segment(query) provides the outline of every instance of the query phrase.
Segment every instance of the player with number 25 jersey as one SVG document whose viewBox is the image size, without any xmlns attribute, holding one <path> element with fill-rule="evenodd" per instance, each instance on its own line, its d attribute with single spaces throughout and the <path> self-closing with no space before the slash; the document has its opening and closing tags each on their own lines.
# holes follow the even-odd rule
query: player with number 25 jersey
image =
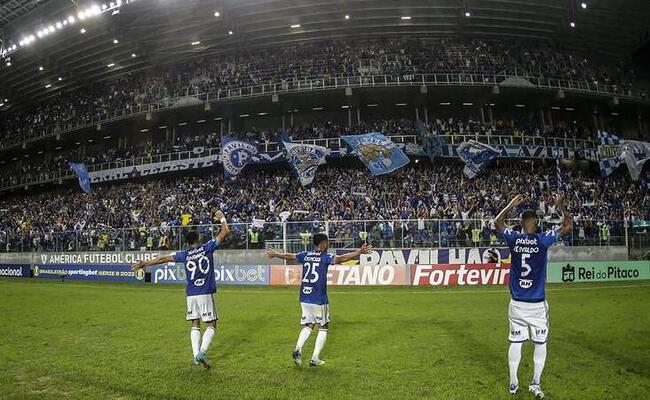
<svg viewBox="0 0 650 400">
<path fill-rule="evenodd" d="M 289 261 L 294 261 L 302 266 L 302 276 L 300 288 L 301 318 L 302 329 L 292 356 L 296 365 L 302 365 L 302 349 L 311 334 L 315 324 L 320 325 L 313 354 L 310 360 L 310 366 L 319 366 L 325 363 L 320 358 L 320 353 L 324 346 L 330 321 L 329 308 L 329 301 L 327 293 L 327 276 L 329 265 L 338 264 L 354 259 L 360 255 L 369 253 L 372 249 L 367 243 L 356 251 L 337 256 L 328 252 L 329 242 L 327 235 L 323 233 L 318 233 L 313 236 L 315 250 L 296 254 L 290 253 L 282 253 L 271 250 L 267 251 L 267 257 L 272 258 L 279 258 Z"/>
</svg>

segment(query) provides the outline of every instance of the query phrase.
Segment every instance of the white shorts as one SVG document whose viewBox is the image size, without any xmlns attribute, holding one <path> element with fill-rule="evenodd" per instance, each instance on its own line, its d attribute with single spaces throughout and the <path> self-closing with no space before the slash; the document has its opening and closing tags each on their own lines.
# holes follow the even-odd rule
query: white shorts
<svg viewBox="0 0 650 400">
<path fill-rule="evenodd" d="M 204 322 L 210 322 L 218 319 L 217 309 L 214 301 L 213 294 L 202 294 L 204 295 L 187 296 L 187 313 L 186 320 L 193 320 L 200 319 Z"/>
<path fill-rule="evenodd" d="M 548 305 L 546 301 L 534 303 L 530 303 L 510 300 L 509 309 L 509 342 L 524 342 L 530 339 L 534 342 L 540 344 L 548 342 L 549 328 Z"/>
<path fill-rule="evenodd" d="M 325 304 L 322 305 L 300 302 L 302 311 L 301 322 L 302 325 L 315 323 L 321 325 L 321 326 L 330 322 L 329 305 Z"/>
</svg>

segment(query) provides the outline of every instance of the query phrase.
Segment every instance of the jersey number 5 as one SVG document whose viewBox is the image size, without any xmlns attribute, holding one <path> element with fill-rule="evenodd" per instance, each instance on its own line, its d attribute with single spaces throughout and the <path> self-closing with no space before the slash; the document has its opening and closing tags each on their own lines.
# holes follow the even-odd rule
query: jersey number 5
<svg viewBox="0 0 650 400">
<path fill-rule="evenodd" d="M 319 273 L 315 270 L 319 263 L 312 263 L 306 262 L 308 263 L 304 263 L 304 270 L 302 282 L 309 283 L 313 283 L 317 282 L 319 278 Z"/>
<path fill-rule="evenodd" d="M 530 254 L 521 254 L 521 266 L 522 268 L 521 277 L 525 277 L 528 276 L 531 271 L 532 268 L 530 266 L 527 261 L 530 256 Z"/>
</svg>

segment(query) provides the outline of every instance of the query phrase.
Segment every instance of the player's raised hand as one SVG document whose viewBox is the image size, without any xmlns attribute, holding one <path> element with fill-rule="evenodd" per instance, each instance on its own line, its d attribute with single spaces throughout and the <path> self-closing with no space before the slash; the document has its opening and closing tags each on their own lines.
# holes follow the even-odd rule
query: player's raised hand
<svg viewBox="0 0 650 400">
<path fill-rule="evenodd" d="M 522 195 L 518 194 L 520 195 L 516 195 L 510 202 L 510 206 L 513 208 L 515 208 L 522 204 L 524 199 Z"/>
<path fill-rule="evenodd" d="M 144 261 L 143 262 L 142 260 L 137 262 L 131 266 L 131 270 L 134 272 L 136 272 L 141 269 L 145 268 Z"/>
<path fill-rule="evenodd" d="M 266 250 L 265 255 L 269 258 L 276 258 L 278 253 L 276 251 L 269 249 L 270 250 Z"/>
<path fill-rule="evenodd" d="M 365 243 L 359 248 L 360 254 L 369 254 L 372 250 L 372 246 L 367 243 Z"/>
<path fill-rule="evenodd" d="M 222 218 L 225 218 L 225 216 L 221 210 L 217 210 L 219 211 L 216 211 L 214 216 L 216 221 L 221 221 Z"/>
</svg>

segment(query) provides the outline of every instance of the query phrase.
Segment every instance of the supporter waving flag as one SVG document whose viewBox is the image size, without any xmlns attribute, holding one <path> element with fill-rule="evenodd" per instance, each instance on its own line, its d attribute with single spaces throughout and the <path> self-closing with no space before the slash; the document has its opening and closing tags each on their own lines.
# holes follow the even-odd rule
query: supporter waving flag
<svg viewBox="0 0 650 400">
<path fill-rule="evenodd" d="M 233 178 L 239 174 L 247 164 L 256 159 L 259 152 L 257 143 L 251 143 L 235 139 L 224 135 L 221 139 L 221 159 L 224 170 L 225 178 Z"/>
<path fill-rule="evenodd" d="M 90 181 L 87 168 L 84 163 L 78 163 L 70 162 L 69 165 L 70 168 L 75 174 L 78 178 L 80 187 L 84 192 L 89 193 L 91 192 Z"/>
<path fill-rule="evenodd" d="M 298 176 L 303 187 L 312 183 L 319 165 L 322 165 L 326 163 L 325 158 L 329 153 L 328 149 L 320 146 L 307 144 L 282 142 L 284 144 L 286 151 L 285 155 L 288 161 Z"/>
<path fill-rule="evenodd" d="M 599 144 L 598 151 L 600 158 L 599 164 L 602 177 L 607 177 L 616 169 L 624 163 L 627 165 L 630 175 L 634 181 L 638 181 L 641 172 L 645 163 L 650 157 L 650 143 L 632 140 L 624 140 L 615 135 L 602 131 L 598 131 L 598 142 Z"/>
<path fill-rule="evenodd" d="M 457 152 L 460 158 L 465 164 L 463 172 L 468 178 L 473 178 L 485 168 L 493 162 L 499 154 L 498 150 L 486 144 L 474 140 L 470 140 L 460 144 L 457 149 Z"/>
<path fill-rule="evenodd" d="M 438 156 L 442 155 L 442 150 L 445 143 L 441 136 L 436 133 L 438 132 L 430 132 L 424 123 L 419 119 L 416 124 L 415 131 L 423 145 L 423 151 L 429 158 L 432 161 Z"/>
<path fill-rule="evenodd" d="M 374 132 L 361 135 L 341 136 L 351 149 L 353 154 L 357 155 L 361 161 L 365 164 L 373 175 L 381 175 L 390 173 L 400 168 L 409 163 L 409 160 L 402 150 L 398 148 L 395 144 L 382 134 L 378 132 Z"/>
</svg>

